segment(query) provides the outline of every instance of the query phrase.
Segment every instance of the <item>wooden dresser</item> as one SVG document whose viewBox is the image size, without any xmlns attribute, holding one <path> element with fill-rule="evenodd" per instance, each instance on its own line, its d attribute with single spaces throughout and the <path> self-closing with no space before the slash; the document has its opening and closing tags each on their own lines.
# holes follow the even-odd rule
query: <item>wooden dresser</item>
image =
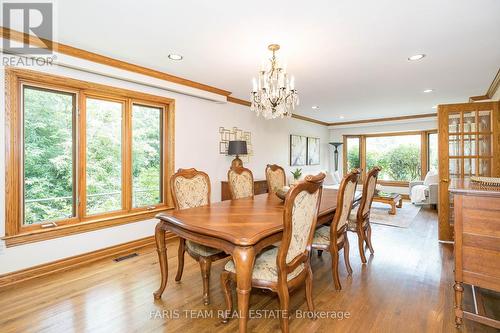
<svg viewBox="0 0 500 333">
<path fill-rule="evenodd" d="M 500 187 L 486 187 L 462 180 L 456 180 L 450 189 L 454 197 L 454 207 L 455 263 L 455 319 L 457 326 L 461 325 L 463 318 L 473 320 L 500 329 L 500 320 L 486 317 L 476 302 L 480 297 L 476 297 L 477 287 L 500 292 Z M 464 311 L 462 306 L 463 290 L 463 283 L 472 285 L 475 312 Z"/>
<path fill-rule="evenodd" d="M 268 192 L 267 182 L 264 178 L 264 180 L 254 180 L 254 195 L 263 194 Z M 221 199 L 222 201 L 231 199 L 231 196 L 229 186 L 227 181 L 221 181 Z"/>
</svg>

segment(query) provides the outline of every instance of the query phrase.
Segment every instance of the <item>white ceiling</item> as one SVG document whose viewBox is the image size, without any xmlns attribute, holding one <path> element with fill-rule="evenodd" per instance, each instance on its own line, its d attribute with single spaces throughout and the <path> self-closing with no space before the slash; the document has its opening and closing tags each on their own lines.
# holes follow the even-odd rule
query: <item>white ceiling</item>
<svg viewBox="0 0 500 333">
<path fill-rule="evenodd" d="M 464 102 L 471 96 L 484 94 L 500 66 L 500 0 L 424 0 L 406 1 L 396 0 L 264 1 L 260 0 L 246 1 L 223 0 L 213 1 L 175 1 L 129 0 L 125 1 L 79 0 L 57 1 L 56 39 L 60 42 L 232 91 L 235 97 L 249 99 L 251 81 L 262 61 L 268 58 L 267 44 L 280 43 L 283 49 L 277 54 L 288 63 L 288 71 L 295 76 L 302 103 L 296 113 L 330 122 L 436 112 L 431 107 L 439 103 Z M 423 52 L 428 56 L 419 62 L 407 62 L 407 56 Z M 167 59 L 168 53 L 177 53 L 184 56 L 184 61 L 176 62 Z M 428 87 L 436 90 L 427 95 L 422 91 Z M 320 110 L 311 110 L 312 105 L 320 105 Z"/>
</svg>

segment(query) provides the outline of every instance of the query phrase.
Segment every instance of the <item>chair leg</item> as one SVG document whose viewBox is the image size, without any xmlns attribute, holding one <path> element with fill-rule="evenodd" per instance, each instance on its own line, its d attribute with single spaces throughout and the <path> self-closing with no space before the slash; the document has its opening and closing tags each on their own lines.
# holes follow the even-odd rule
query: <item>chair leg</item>
<svg viewBox="0 0 500 333">
<path fill-rule="evenodd" d="M 372 255 L 374 252 L 374 250 L 372 245 L 371 236 L 372 231 L 371 230 L 371 225 L 368 223 L 366 230 L 366 242 L 371 253 Z"/>
<path fill-rule="evenodd" d="M 349 255 L 350 247 L 348 239 L 347 231 L 345 231 L 344 238 L 343 253 L 344 251 L 344 260 L 347 272 L 348 272 L 348 275 L 352 275 L 352 268 L 350 264 Z"/>
<path fill-rule="evenodd" d="M 204 257 L 200 257 L 199 259 L 199 263 L 203 280 L 203 297 L 204 305 L 209 305 L 210 301 L 209 296 L 209 284 L 211 265 L 211 260 Z"/>
<path fill-rule="evenodd" d="M 278 293 L 280 304 L 280 319 L 281 329 L 283 333 L 288 333 L 289 331 L 289 316 L 288 312 L 289 308 L 289 293 L 286 281 L 283 282 L 283 283 L 278 286 Z"/>
<path fill-rule="evenodd" d="M 229 320 L 230 315 L 231 317 L 232 307 L 232 300 L 231 285 L 230 272 L 224 271 L 221 274 L 221 284 L 226 304 L 226 310 L 222 318 L 222 323 L 227 323 Z"/>
<path fill-rule="evenodd" d="M 367 262 L 365 254 L 364 243 L 365 243 L 364 236 L 364 231 L 362 230 L 357 229 L 358 242 L 358 246 L 361 260 L 364 265 Z"/>
<path fill-rule="evenodd" d="M 338 250 L 336 247 L 330 251 L 331 255 L 332 265 L 332 274 L 334 282 L 335 289 L 337 290 L 341 290 L 341 285 L 339 275 L 339 255 Z"/>
<path fill-rule="evenodd" d="M 176 282 L 180 282 L 180 281 L 182 277 L 184 265 L 185 243 L 185 239 L 181 238 L 180 238 L 179 242 L 178 253 L 178 262 L 177 273 L 175 279 Z"/>
<path fill-rule="evenodd" d="M 313 299 L 312 297 L 313 277 L 311 267 L 309 266 L 306 273 L 305 284 L 305 289 L 306 299 L 309 311 L 312 312 L 314 311 Z"/>
<path fill-rule="evenodd" d="M 321 257 L 323 252 L 323 250 L 317 250 L 317 253 L 318 257 Z"/>
</svg>

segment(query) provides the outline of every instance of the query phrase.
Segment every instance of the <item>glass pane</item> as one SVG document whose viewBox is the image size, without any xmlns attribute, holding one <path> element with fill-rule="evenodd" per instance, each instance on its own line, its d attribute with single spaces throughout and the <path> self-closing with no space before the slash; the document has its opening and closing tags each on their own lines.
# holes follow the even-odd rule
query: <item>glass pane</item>
<svg viewBox="0 0 500 333">
<path fill-rule="evenodd" d="M 491 135 L 479 135 L 479 155 L 482 156 L 491 156 L 492 154 L 492 142 Z"/>
<path fill-rule="evenodd" d="M 476 155 L 476 135 L 465 135 L 464 138 L 464 156 L 472 156 Z"/>
<path fill-rule="evenodd" d="M 461 160 L 459 159 L 451 158 L 449 161 L 449 174 L 450 178 L 457 178 L 461 177 Z"/>
<path fill-rule="evenodd" d="M 470 159 L 466 158 L 465 160 L 464 158 L 464 177 L 467 177 L 472 175 L 476 175 L 476 159 L 474 158 Z"/>
<path fill-rule="evenodd" d="M 461 118 L 460 120 L 461 114 L 459 113 L 450 113 L 449 116 L 449 133 L 456 133 L 461 132 L 461 125 L 460 127 Z"/>
<path fill-rule="evenodd" d="M 372 137 L 366 137 L 366 157 L 367 171 L 377 165 L 382 168 L 378 178 L 382 180 L 405 181 L 420 180 L 421 172 L 421 135 L 398 135 L 396 136 Z"/>
<path fill-rule="evenodd" d="M 122 208 L 122 183 L 121 178 L 122 156 L 122 103 L 90 98 L 86 98 L 86 135 L 87 139 L 86 156 L 86 180 L 87 202 L 86 209 L 88 215 L 118 210 Z"/>
<path fill-rule="evenodd" d="M 428 158 L 429 170 L 432 170 L 437 171 L 438 169 L 438 137 L 437 133 L 430 133 L 428 137 Z"/>
<path fill-rule="evenodd" d="M 476 130 L 476 120 L 475 118 L 476 112 L 472 111 L 474 112 L 465 112 L 463 122 L 464 120 L 463 129 L 464 127 L 464 132 L 475 132 Z"/>
<path fill-rule="evenodd" d="M 360 139 L 358 138 L 347 138 L 347 170 L 350 170 L 354 168 L 360 168 L 360 143 L 359 145 Z"/>
<path fill-rule="evenodd" d="M 489 111 L 479 111 L 479 131 L 482 132 L 490 132 L 491 130 L 491 112 Z"/>
<path fill-rule="evenodd" d="M 487 176 L 487 177 L 491 176 L 491 158 L 480 158 L 479 161 L 479 175 L 482 176 Z"/>
<path fill-rule="evenodd" d="M 73 152 L 74 148 L 73 135 L 74 122 L 73 124 L 75 95 L 67 93 L 34 88 L 25 86 L 23 90 L 24 125 L 24 224 L 27 225 L 66 218 L 75 216 L 74 201 L 74 173 Z"/>
<path fill-rule="evenodd" d="M 461 148 L 461 136 L 457 135 L 450 135 L 449 138 L 449 156 L 460 156 L 462 155 Z"/>
<path fill-rule="evenodd" d="M 138 105 L 133 105 L 132 114 L 132 163 L 133 185 L 132 195 L 133 207 L 138 207 L 156 204 L 161 202 L 162 175 L 161 152 L 161 108 Z"/>
</svg>

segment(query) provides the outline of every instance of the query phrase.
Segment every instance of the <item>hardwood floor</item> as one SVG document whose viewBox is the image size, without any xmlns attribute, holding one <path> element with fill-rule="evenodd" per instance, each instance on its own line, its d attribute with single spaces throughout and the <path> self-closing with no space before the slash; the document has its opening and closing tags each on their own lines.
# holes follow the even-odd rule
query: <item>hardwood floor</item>
<svg viewBox="0 0 500 333">
<path fill-rule="evenodd" d="M 158 287 L 160 275 L 155 248 L 149 247 L 138 250 L 139 256 L 120 262 L 104 259 L 85 267 L 21 283 L 0 292 L 0 329 L 2 333 L 17 332 L 237 332 L 237 320 L 233 319 L 227 324 L 221 324 L 217 313 L 225 307 L 219 280 L 223 262 L 213 263 L 211 281 L 211 305 L 204 306 L 202 300 L 202 281 L 197 263 L 187 255 L 182 282 L 177 285 L 174 280 L 177 262 L 177 240 L 168 244 L 169 272 L 168 285 L 161 300 L 154 302 L 153 291 Z M 339 292 L 334 290 L 329 254 L 325 252 L 321 258 L 314 254 L 312 264 L 314 279 L 313 292 L 316 311 L 331 311 L 349 312 L 350 316 L 342 320 L 329 318 L 313 320 L 296 317 L 297 311 L 307 311 L 304 288 L 297 289 L 291 296 L 290 332 L 455 332 L 453 312 L 453 275 L 452 246 L 437 243 L 437 214 L 433 210 L 422 209 L 408 229 L 373 225 L 374 256 L 367 256 L 368 264 L 361 265 L 355 235 L 350 232 L 352 276 L 348 278 L 342 262 L 340 272 L 343 289 Z M 251 294 L 250 310 L 278 310 L 278 299 L 276 295 L 256 290 Z M 279 320 L 275 318 L 255 319 L 249 321 L 248 329 L 252 332 L 279 332 Z M 496 332 L 491 328 L 466 320 L 461 332 Z"/>
</svg>

